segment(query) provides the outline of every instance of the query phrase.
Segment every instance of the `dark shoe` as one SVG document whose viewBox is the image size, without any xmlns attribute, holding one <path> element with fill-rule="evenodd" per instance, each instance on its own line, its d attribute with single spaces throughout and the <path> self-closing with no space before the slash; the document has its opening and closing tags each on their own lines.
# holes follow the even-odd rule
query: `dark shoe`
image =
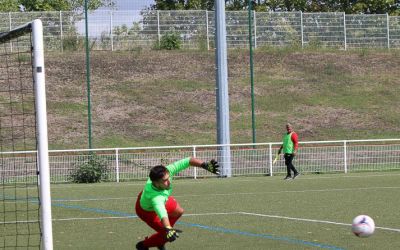
<svg viewBox="0 0 400 250">
<path fill-rule="evenodd" d="M 293 178 L 289 175 L 288 175 L 283 179 L 285 180 L 289 180 Z"/>
<path fill-rule="evenodd" d="M 164 245 L 157 247 L 157 249 L 162 250 L 166 250 L 165 245 Z"/>
<path fill-rule="evenodd" d="M 294 179 L 300 175 L 300 173 L 298 172 L 294 174 L 293 179 Z"/>
<path fill-rule="evenodd" d="M 143 241 L 141 241 L 136 244 L 136 249 L 139 250 L 149 250 L 149 248 L 144 246 L 143 243 Z"/>
</svg>

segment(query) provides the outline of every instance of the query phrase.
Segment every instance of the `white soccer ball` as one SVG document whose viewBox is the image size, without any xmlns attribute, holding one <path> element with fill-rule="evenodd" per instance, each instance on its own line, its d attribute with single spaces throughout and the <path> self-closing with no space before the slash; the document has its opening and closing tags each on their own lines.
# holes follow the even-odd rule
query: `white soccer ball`
<svg viewBox="0 0 400 250">
<path fill-rule="evenodd" d="M 370 217 L 366 215 L 359 215 L 353 219 L 352 226 L 352 231 L 356 236 L 361 237 L 367 237 L 371 236 L 374 232 L 375 228 L 375 224 L 373 219 Z"/>
</svg>

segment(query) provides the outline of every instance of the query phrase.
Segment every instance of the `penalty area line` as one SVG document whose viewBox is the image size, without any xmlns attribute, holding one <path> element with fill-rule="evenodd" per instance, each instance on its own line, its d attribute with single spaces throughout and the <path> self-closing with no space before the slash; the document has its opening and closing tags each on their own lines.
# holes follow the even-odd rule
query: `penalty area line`
<svg viewBox="0 0 400 250">
<path fill-rule="evenodd" d="M 281 219 L 291 220 L 308 222 L 321 223 L 326 224 L 330 224 L 347 226 L 351 226 L 351 224 L 322 220 L 308 219 L 291 217 L 274 215 L 261 214 L 255 213 L 242 212 L 238 212 L 239 214 L 255 216 L 262 217 L 274 218 Z M 383 227 L 376 226 L 375 228 L 383 230 L 391 231 L 396 232 L 400 232 L 400 229 L 395 228 Z"/>
</svg>

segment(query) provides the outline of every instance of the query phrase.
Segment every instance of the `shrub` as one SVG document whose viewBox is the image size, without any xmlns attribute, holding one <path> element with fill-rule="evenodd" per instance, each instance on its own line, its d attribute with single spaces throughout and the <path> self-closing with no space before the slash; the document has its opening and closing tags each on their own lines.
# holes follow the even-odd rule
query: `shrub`
<svg viewBox="0 0 400 250">
<path fill-rule="evenodd" d="M 182 42 L 180 37 L 179 34 L 173 31 L 168 31 L 168 32 L 164 34 L 161 38 L 159 48 L 162 49 L 171 50 L 180 49 L 181 45 L 181 41 Z"/>
<path fill-rule="evenodd" d="M 84 39 L 73 35 L 71 35 L 63 38 L 62 42 L 62 46 L 64 51 L 74 51 L 83 50 L 85 45 L 85 43 Z"/>
<path fill-rule="evenodd" d="M 105 161 L 99 157 L 95 155 L 91 155 L 88 161 L 80 164 L 72 171 L 71 176 L 73 182 L 78 183 L 94 183 L 99 182 L 102 180 L 107 180 L 109 176 L 109 169 L 108 169 Z"/>
</svg>

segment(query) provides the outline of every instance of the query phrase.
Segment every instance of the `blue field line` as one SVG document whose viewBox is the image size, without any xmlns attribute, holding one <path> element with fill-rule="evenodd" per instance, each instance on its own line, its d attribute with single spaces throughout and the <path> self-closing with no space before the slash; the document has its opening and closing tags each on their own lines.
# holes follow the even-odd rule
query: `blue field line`
<svg viewBox="0 0 400 250">
<path fill-rule="evenodd" d="M 83 211 L 92 212 L 103 214 L 119 216 L 126 217 L 131 217 L 136 218 L 138 217 L 134 214 L 126 213 L 117 211 L 94 208 L 84 207 L 76 205 L 68 205 L 60 203 L 52 203 L 52 206 L 57 207 L 67 208 L 71 209 L 75 209 Z"/>
<path fill-rule="evenodd" d="M 325 249 L 340 250 L 344 250 L 346 249 L 335 246 L 324 244 L 300 240 L 287 237 L 276 236 L 268 234 L 259 234 L 242 231 L 233 229 L 225 229 L 227 228 L 209 226 L 198 224 L 182 222 L 178 222 L 175 224 L 177 224 L 190 227 L 195 227 L 211 231 L 219 232 L 229 234 L 234 234 L 248 236 L 253 237 L 264 238 L 268 239 L 288 242 L 288 243 L 304 245 L 321 248 Z"/>
<path fill-rule="evenodd" d="M 287 242 L 293 244 L 310 246 L 325 249 L 340 250 L 344 250 L 346 249 L 335 246 L 300 240 L 287 237 L 275 236 L 268 234 L 259 234 L 253 233 L 237 230 L 210 226 L 198 224 L 182 222 L 178 222 L 175 224 L 191 227 L 199 228 L 204 229 L 210 231 L 219 232 L 227 234 L 233 234 L 254 237 L 269 239 L 274 240 Z M 95 208 L 84 207 L 76 205 L 68 205 L 60 203 L 52 203 L 52 206 L 79 210 L 83 211 L 92 212 L 103 214 L 119 216 L 133 218 L 137 218 L 139 217 L 135 214 L 128 213 L 110 210 Z"/>
</svg>

